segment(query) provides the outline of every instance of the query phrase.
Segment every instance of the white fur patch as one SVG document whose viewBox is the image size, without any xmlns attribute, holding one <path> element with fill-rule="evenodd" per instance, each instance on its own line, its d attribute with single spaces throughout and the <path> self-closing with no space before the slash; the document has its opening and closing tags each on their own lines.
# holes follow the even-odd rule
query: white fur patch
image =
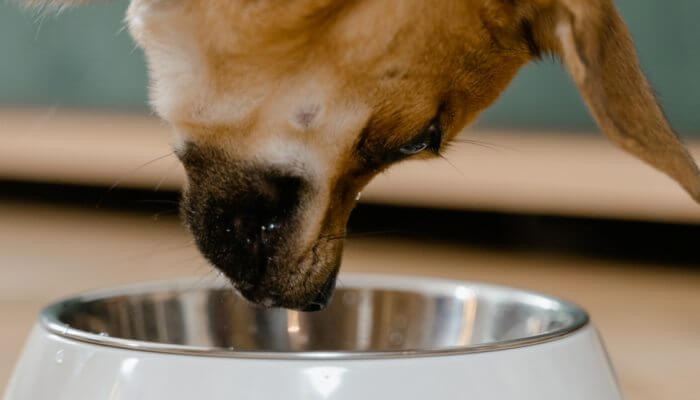
<svg viewBox="0 0 700 400">
<path fill-rule="evenodd" d="M 151 82 L 151 103 L 156 112 L 163 118 L 172 122 L 176 118 L 187 117 L 187 114 L 196 113 L 207 102 L 206 89 L 206 68 L 198 45 L 191 34 L 187 34 L 187 26 L 182 26 L 183 20 L 178 17 L 177 2 L 170 2 L 169 7 L 164 7 L 162 1 L 133 0 L 127 12 L 127 21 L 132 35 L 145 51 L 149 67 Z"/>
<path fill-rule="evenodd" d="M 262 165 L 273 166 L 283 170 L 291 174 L 303 177 L 311 181 L 319 180 L 327 174 L 327 168 L 324 168 L 323 158 L 319 151 L 298 140 L 281 138 L 278 137 L 265 140 L 259 145 L 255 147 L 254 156 L 255 160 Z"/>
</svg>

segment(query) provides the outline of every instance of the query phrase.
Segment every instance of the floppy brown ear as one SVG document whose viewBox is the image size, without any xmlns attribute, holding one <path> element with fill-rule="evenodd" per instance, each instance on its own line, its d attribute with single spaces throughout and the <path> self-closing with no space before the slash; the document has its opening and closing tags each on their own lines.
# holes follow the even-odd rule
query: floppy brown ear
<svg viewBox="0 0 700 400">
<path fill-rule="evenodd" d="M 542 49 L 559 55 L 571 75 L 596 121 L 607 136 L 624 149 L 667 174 L 681 184 L 696 201 L 700 203 L 700 172 L 693 159 L 672 129 L 659 106 L 645 77 L 641 71 L 629 32 L 611 0 L 515 0 L 525 8 L 520 11 L 531 19 L 532 38 Z"/>
</svg>

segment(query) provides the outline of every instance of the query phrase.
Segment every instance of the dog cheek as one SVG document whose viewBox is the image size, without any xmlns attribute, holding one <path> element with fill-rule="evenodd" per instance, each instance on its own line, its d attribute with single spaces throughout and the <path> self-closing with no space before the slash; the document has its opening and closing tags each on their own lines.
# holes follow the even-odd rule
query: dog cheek
<svg viewBox="0 0 700 400">
<path fill-rule="evenodd" d="M 359 193 L 370 180 L 367 176 L 359 179 L 353 176 L 338 181 L 331 192 L 332 194 L 329 200 L 329 204 L 324 221 L 323 231 L 335 233 L 335 235 L 344 234 L 346 230 L 346 225 L 359 197 Z"/>
</svg>

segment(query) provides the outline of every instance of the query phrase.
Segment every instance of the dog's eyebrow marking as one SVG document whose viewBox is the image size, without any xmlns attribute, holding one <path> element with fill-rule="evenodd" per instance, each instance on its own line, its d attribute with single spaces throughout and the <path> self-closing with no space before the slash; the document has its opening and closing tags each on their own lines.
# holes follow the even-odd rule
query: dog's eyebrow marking
<svg viewBox="0 0 700 400">
<path fill-rule="evenodd" d="M 320 105 L 316 104 L 304 106 L 298 110 L 294 117 L 295 121 L 298 125 L 304 129 L 310 128 L 318 115 L 321 109 Z"/>
</svg>

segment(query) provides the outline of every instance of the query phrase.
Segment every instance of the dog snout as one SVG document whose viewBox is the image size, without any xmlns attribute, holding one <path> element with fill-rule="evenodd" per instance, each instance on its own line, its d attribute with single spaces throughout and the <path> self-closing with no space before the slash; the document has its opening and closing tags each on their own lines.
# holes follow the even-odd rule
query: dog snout
<svg viewBox="0 0 700 400">
<path fill-rule="evenodd" d="M 271 264 L 280 264 L 283 251 L 289 241 L 290 234 L 294 229 L 296 209 L 298 210 L 304 179 L 294 176 L 286 176 L 279 174 L 250 171 L 238 179 L 210 182 L 199 180 L 189 188 L 183 203 L 183 209 L 188 226 L 193 233 L 198 246 L 205 257 L 235 283 L 241 286 L 256 286 L 269 271 Z"/>
<path fill-rule="evenodd" d="M 284 240 L 283 236 L 289 226 L 291 218 L 299 202 L 299 190 L 301 186 L 301 179 L 297 177 L 266 177 L 239 193 L 234 193 L 226 206 L 221 208 L 222 215 L 215 215 L 210 225 L 223 236 L 222 241 L 229 241 L 238 247 L 236 252 L 243 260 L 248 260 L 251 265 L 265 264 L 268 258 L 272 256 L 274 248 L 280 241 Z"/>
<path fill-rule="evenodd" d="M 314 173 L 296 165 L 292 166 L 239 160 L 219 150 L 191 144 L 179 152 L 188 177 L 181 204 L 183 217 L 202 255 L 231 282 L 236 289 L 249 301 L 269 307 L 277 306 L 312 311 L 324 308 L 328 302 L 335 285 L 335 277 L 341 261 L 342 240 L 320 240 L 325 236 L 338 230 L 336 224 L 346 220 L 345 208 L 327 204 L 327 193 L 321 188 Z M 337 190 L 342 194 L 348 190 Z"/>
</svg>

